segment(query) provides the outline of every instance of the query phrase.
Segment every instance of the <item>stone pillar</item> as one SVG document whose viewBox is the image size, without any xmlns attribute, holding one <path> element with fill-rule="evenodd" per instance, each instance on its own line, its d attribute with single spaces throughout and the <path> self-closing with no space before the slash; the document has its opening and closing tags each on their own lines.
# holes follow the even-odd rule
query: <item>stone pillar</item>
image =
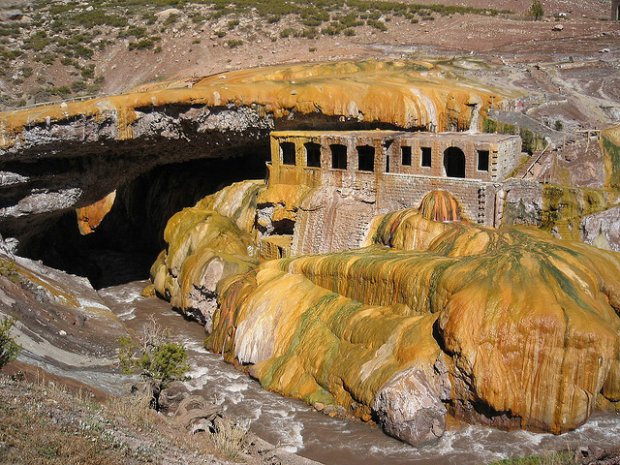
<svg viewBox="0 0 620 465">
<path fill-rule="evenodd" d="M 620 21 L 620 0 L 612 0 L 611 19 L 616 21 Z"/>
</svg>

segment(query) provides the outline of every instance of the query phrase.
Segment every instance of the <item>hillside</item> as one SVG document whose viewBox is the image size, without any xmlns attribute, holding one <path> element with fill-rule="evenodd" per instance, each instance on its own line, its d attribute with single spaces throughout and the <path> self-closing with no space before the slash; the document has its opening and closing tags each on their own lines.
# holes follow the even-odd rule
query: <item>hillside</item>
<svg viewBox="0 0 620 465">
<path fill-rule="evenodd" d="M 528 16 L 529 0 L 469 1 L 446 0 L 439 5 L 433 0 L 371 2 L 363 1 L 324 0 L 313 5 L 296 0 L 287 3 L 238 0 L 232 2 L 187 0 L 75 1 L 9 1 L 1 2 L 0 23 L 0 110 L 73 97 L 122 92 L 142 83 L 183 76 L 199 76 L 235 69 L 281 63 L 349 58 L 396 57 L 433 53 L 484 55 L 497 60 L 527 62 L 557 60 L 572 57 L 599 55 L 599 50 L 610 49 L 602 58 L 617 60 L 620 27 L 609 20 L 609 3 L 601 0 L 546 1 L 544 21 L 534 21 Z M 563 31 L 552 31 L 557 22 L 563 26 Z"/>
</svg>

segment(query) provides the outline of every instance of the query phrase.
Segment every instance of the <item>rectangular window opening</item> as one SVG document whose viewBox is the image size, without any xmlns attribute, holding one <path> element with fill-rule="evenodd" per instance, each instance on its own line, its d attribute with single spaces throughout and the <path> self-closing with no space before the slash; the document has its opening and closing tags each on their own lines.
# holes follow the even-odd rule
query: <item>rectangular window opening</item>
<svg viewBox="0 0 620 465">
<path fill-rule="evenodd" d="M 421 166 L 424 167 L 431 167 L 432 165 L 432 151 L 430 147 L 421 147 Z"/>
<path fill-rule="evenodd" d="M 401 165 L 406 166 L 411 166 L 412 164 L 412 148 L 409 146 L 401 146 Z"/>
<path fill-rule="evenodd" d="M 488 171 L 489 169 L 489 151 L 487 150 L 478 150 L 478 171 Z"/>
<path fill-rule="evenodd" d="M 295 144 L 290 142 L 281 142 L 280 147 L 282 158 L 282 163 L 285 165 L 296 165 L 296 153 Z"/>
<path fill-rule="evenodd" d="M 345 145 L 337 144 L 331 144 L 330 148 L 332 156 L 332 169 L 347 169 L 347 148 Z"/>
<path fill-rule="evenodd" d="M 307 167 L 321 167 L 321 148 L 320 144 L 309 142 L 305 144 Z"/>
<path fill-rule="evenodd" d="M 361 171 L 366 171 L 373 172 L 374 168 L 375 148 L 368 145 L 367 145 L 357 147 L 358 157 L 358 169 Z"/>
</svg>

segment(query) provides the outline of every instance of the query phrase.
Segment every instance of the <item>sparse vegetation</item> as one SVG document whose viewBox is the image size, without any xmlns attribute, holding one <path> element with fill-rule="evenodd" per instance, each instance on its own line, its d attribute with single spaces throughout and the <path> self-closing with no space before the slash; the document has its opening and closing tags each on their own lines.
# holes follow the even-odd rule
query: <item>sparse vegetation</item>
<svg viewBox="0 0 620 465">
<path fill-rule="evenodd" d="M 106 465 L 160 463 L 184 463 L 191 465 L 214 463 L 213 457 L 243 459 L 245 443 L 238 439 L 242 436 L 245 442 L 246 429 L 227 419 L 218 430 L 215 437 L 208 433 L 190 435 L 173 421 L 149 408 L 148 397 L 140 395 L 112 398 L 101 403 L 95 401 L 89 393 L 83 391 L 71 392 L 55 382 L 38 381 L 34 383 L 23 380 L 23 374 L 11 377 L 0 375 L 0 465 L 26 464 L 57 465 L 77 464 L 82 465 Z M 230 443 L 220 444 L 225 437 Z"/>
<path fill-rule="evenodd" d="M 576 463 L 573 452 L 567 451 L 562 451 L 560 452 L 553 452 L 545 454 L 532 456 L 501 460 L 490 463 L 489 465 L 575 465 Z"/>
<path fill-rule="evenodd" d="M 125 39 L 128 50 L 137 54 L 149 52 L 160 53 L 164 50 L 159 35 L 173 25 L 177 30 L 192 33 L 192 45 L 198 44 L 197 28 L 205 24 L 217 38 L 223 38 L 233 30 L 235 35 L 222 43 L 228 48 L 233 48 L 265 38 L 272 41 L 294 37 L 313 41 L 321 36 L 357 36 L 361 27 L 385 31 L 393 18 L 400 17 L 415 22 L 422 18 L 430 19 L 430 15 L 469 14 L 497 15 L 502 12 L 492 9 L 480 9 L 458 6 L 409 4 L 399 0 L 376 2 L 368 0 L 321 0 L 317 3 L 295 0 L 286 2 L 247 0 L 103 0 L 86 4 L 75 1 L 50 0 L 33 2 L 28 22 L 8 22 L 0 24 L 0 64 L 5 66 L 0 72 L 3 77 L 13 77 L 9 71 L 15 60 L 22 59 L 17 69 L 31 68 L 40 72 L 42 66 L 31 66 L 37 63 L 47 66 L 57 64 L 75 69 L 59 71 L 59 88 L 30 88 L 31 82 L 21 82 L 28 77 L 28 72 L 20 72 L 18 78 L 9 80 L 14 92 L 0 99 L 0 106 L 12 105 L 30 92 L 39 102 L 43 95 L 69 97 L 97 87 L 92 81 L 95 77 L 89 70 L 98 54 L 119 43 L 117 39 Z M 169 16 L 163 21 L 157 20 L 156 14 L 170 7 L 178 8 L 183 13 Z M 69 82 L 77 76 L 80 72 L 83 83 Z M 248 23 L 240 18 L 253 18 Z"/>
<path fill-rule="evenodd" d="M 239 458 L 243 452 L 249 427 L 246 425 L 242 425 L 229 419 L 224 418 L 219 420 L 216 425 L 216 430 L 210 437 L 215 449 L 225 457 L 233 460 Z"/>
<path fill-rule="evenodd" d="M 235 48 L 240 46 L 243 45 L 243 41 L 238 39 L 232 39 L 227 41 L 226 40 L 226 44 L 230 49 Z"/>
<path fill-rule="evenodd" d="M 10 333 L 15 321 L 12 319 L 7 318 L 0 321 L 0 369 L 16 358 L 20 351 L 20 346 L 15 342 Z"/>
<path fill-rule="evenodd" d="M 119 365 L 122 371 L 127 374 L 138 374 L 156 383 L 161 387 L 165 387 L 170 381 L 184 380 L 190 368 L 188 362 L 188 355 L 186 349 L 180 344 L 171 341 L 170 335 L 159 326 L 154 319 L 151 319 L 141 338 L 137 340 L 127 337 L 119 338 L 120 348 L 118 354 Z"/>
<path fill-rule="evenodd" d="M 544 10 L 540 0 L 533 0 L 529 10 L 529 15 L 535 20 L 540 20 L 544 15 Z"/>
</svg>

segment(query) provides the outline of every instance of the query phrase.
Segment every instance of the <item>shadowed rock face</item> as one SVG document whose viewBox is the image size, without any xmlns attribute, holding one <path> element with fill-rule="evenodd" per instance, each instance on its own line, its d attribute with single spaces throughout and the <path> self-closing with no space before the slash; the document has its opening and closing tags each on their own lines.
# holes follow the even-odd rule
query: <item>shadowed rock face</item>
<svg viewBox="0 0 620 465">
<path fill-rule="evenodd" d="M 454 219 L 459 206 L 445 192 L 431 194 L 422 202 L 424 214 L 412 209 L 377 217 L 371 225 L 367 248 L 345 252 L 268 261 L 255 267 L 248 241 L 254 232 L 249 219 L 255 217 L 256 199 L 273 196 L 258 184 L 240 183 L 175 216 L 167 229 L 168 247 L 152 270 L 156 290 L 187 310 L 195 308 L 191 290 L 207 285 L 213 290 L 208 315 L 209 347 L 234 362 L 250 366 L 250 372 L 268 389 L 312 403 L 339 404 L 365 420 L 375 417 L 389 434 L 416 445 L 442 435 L 446 411 L 470 421 L 506 428 L 520 428 L 561 433 L 585 423 L 598 402 L 612 408 L 620 399 L 618 376 L 620 368 L 620 256 L 579 243 L 560 241 L 541 231 L 529 228 L 486 229 L 463 221 L 448 223 L 429 219 Z M 281 204 L 291 211 L 296 198 L 285 200 L 280 192 Z M 208 238 L 232 237 L 219 242 Z M 218 259 L 219 267 L 208 265 Z"/>
<path fill-rule="evenodd" d="M 466 129 L 477 116 L 485 114 L 491 100 L 500 101 L 495 92 L 453 79 L 450 68 L 419 62 L 339 63 L 279 67 L 226 73 L 197 80 L 169 82 L 144 86 L 129 94 L 39 107 L 0 114 L 0 231 L 5 237 L 14 236 L 26 241 L 30 235 L 41 233 L 46 223 L 63 212 L 91 204 L 157 166 L 208 157 L 225 158 L 250 155 L 254 146 L 268 147 L 267 135 L 270 129 L 349 127 L 455 128 Z"/>
</svg>

